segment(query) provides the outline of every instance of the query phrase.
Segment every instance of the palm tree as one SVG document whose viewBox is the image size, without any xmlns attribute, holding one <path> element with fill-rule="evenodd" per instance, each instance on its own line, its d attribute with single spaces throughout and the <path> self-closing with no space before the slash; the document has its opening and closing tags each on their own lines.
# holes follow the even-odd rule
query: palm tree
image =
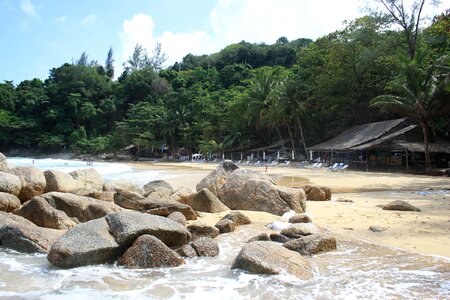
<svg viewBox="0 0 450 300">
<path fill-rule="evenodd" d="M 429 152 L 429 139 L 430 123 L 436 118 L 440 116 L 444 116 L 450 112 L 450 74 L 448 66 L 448 57 L 442 57 L 434 62 L 429 64 L 430 51 L 426 49 L 418 49 L 415 57 L 412 61 L 407 60 L 403 65 L 402 71 L 402 75 L 392 83 L 392 89 L 395 95 L 384 95 L 376 97 L 371 100 L 371 106 L 378 107 L 395 112 L 403 116 L 412 118 L 418 121 L 422 128 L 424 142 L 425 162 L 427 171 L 431 170 L 431 164 Z M 439 65 L 447 59 L 447 66 Z"/>
<path fill-rule="evenodd" d="M 274 104 L 280 83 L 279 76 L 281 69 L 277 68 L 273 70 L 268 68 L 262 68 L 257 71 L 255 76 L 251 81 L 245 100 L 247 101 L 247 108 L 246 112 L 249 125 L 253 123 L 256 128 L 266 127 L 272 127 L 276 129 L 281 141 L 281 135 L 278 124 L 272 122 L 269 114 L 271 108 Z"/>
</svg>

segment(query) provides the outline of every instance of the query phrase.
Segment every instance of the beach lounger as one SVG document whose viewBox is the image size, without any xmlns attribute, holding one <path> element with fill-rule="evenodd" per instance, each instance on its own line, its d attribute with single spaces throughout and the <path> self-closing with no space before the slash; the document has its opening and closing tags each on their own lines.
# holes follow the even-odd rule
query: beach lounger
<svg viewBox="0 0 450 300">
<path fill-rule="evenodd" d="M 344 172 L 349 166 L 348 165 L 344 165 L 343 167 L 339 169 L 339 171 Z"/>
<path fill-rule="evenodd" d="M 328 170 L 332 170 L 338 167 L 339 163 L 334 163 L 333 165 L 328 167 Z"/>
</svg>

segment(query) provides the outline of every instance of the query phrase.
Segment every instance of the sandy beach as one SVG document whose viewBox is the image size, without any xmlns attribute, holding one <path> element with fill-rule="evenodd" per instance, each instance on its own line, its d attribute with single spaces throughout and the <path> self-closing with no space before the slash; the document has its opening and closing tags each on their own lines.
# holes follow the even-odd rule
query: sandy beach
<svg viewBox="0 0 450 300">
<path fill-rule="evenodd" d="M 331 230 L 339 236 L 352 239 L 361 239 L 379 244 L 400 248 L 407 251 L 424 254 L 450 257 L 450 177 L 436 177 L 395 173 L 361 172 L 348 171 L 344 172 L 331 172 L 324 169 L 304 169 L 284 167 L 269 167 L 266 173 L 275 179 L 279 184 L 294 187 L 300 187 L 304 185 L 324 185 L 330 187 L 332 191 L 332 200 L 323 202 L 315 201 L 307 201 L 307 212 L 312 214 L 316 223 Z M 166 180 L 175 187 L 186 187 L 194 190 L 197 183 L 210 172 L 216 168 L 218 164 L 180 163 L 162 163 L 140 162 L 129 164 L 133 169 L 154 169 L 163 170 L 171 176 Z M 420 208 L 421 212 L 384 211 L 376 205 L 385 204 L 395 200 L 404 200 Z M 263 226 L 281 217 L 261 212 L 253 212 L 245 211 L 252 221 Z M 219 214 L 202 214 L 200 220 L 212 225 L 227 212 Z M 369 229 L 370 225 L 387 228 L 382 232 L 373 232 Z M 254 170 L 261 173 L 265 172 L 265 167 L 251 167 L 243 166 L 242 168 Z M 338 202 L 337 199 L 346 199 L 354 202 Z"/>
</svg>

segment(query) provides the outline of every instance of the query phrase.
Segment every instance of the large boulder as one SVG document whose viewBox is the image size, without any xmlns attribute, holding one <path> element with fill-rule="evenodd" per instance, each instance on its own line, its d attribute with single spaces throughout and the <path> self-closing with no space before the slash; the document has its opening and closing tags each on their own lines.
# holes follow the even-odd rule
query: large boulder
<svg viewBox="0 0 450 300">
<path fill-rule="evenodd" d="M 131 247 L 118 259 L 117 264 L 119 265 L 123 265 L 129 268 L 150 268 L 173 267 L 179 266 L 185 263 L 184 259 L 178 254 L 167 246 L 162 241 L 151 235 L 140 235 L 135 241 Z"/>
<path fill-rule="evenodd" d="M 300 278 L 305 280 L 313 277 L 312 269 L 308 262 L 298 253 L 289 250 L 277 243 L 262 241 L 247 243 L 239 253 L 232 265 L 232 269 L 242 269 L 254 274 L 275 274 L 286 273 Z"/>
<path fill-rule="evenodd" d="M 116 188 L 113 196 L 114 198 L 114 203 L 119 206 L 125 208 L 135 210 L 143 210 L 144 208 L 142 203 L 146 198 L 140 194 L 129 190 L 120 188 Z"/>
<path fill-rule="evenodd" d="M 9 169 L 7 164 L 5 155 L 3 155 L 0 151 L 0 172 L 7 172 Z"/>
<path fill-rule="evenodd" d="M 329 233 L 324 234 L 315 234 L 306 236 L 296 239 L 290 240 L 283 244 L 283 246 L 290 250 L 298 252 L 302 255 L 311 255 L 329 251 L 336 250 L 336 240 L 334 236 Z"/>
<path fill-rule="evenodd" d="M 188 205 L 169 199 L 153 200 L 147 198 L 145 201 L 145 207 L 144 211 L 150 214 L 157 215 L 165 217 L 169 216 L 172 213 L 177 211 L 181 213 L 185 216 L 187 220 L 197 220 L 197 215 L 193 209 Z"/>
<path fill-rule="evenodd" d="M 179 187 L 181 188 L 176 189 L 174 193 L 169 197 L 169 199 L 182 203 L 187 204 L 188 198 L 194 193 L 191 189 L 183 187 Z"/>
<path fill-rule="evenodd" d="M 221 197 L 221 190 L 223 183 L 227 182 L 228 178 L 232 172 L 240 168 L 231 161 L 224 161 L 223 163 L 199 182 L 196 187 L 197 192 L 205 188 L 209 190 L 214 194 L 220 199 Z"/>
<path fill-rule="evenodd" d="M 189 196 L 186 200 L 187 200 L 185 204 L 191 206 L 193 210 L 202 212 L 217 213 L 229 210 L 229 208 L 218 199 L 216 195 L 206 188 L 203 188 L 198 192 Z"/>
<path fill-rule="evenodd" d="M 400 200 L 395 200 L 397 201 L 393 201 L 383 206 L 382 210 L 406 211 L 415 211 L 420 212 L 420 209 L 404 201 Z"/>
<path fill-rule="evenodd" d="M 75 191 L 75 190 L 84 188 L 84 184 L 80 181 L 74 179 L 70 174 L 57 170 L 45 170 L 44 174 L 46 181 L 46 185 L 45 192 L 63 192 L 65 193 Z"/>
<path fill-rule="evenodd" d="M 124 211 L 107 215 L 106 219 L 110 227 L 110 231 L 115 237 L 119 244 L 128 246 L 132 244 L 136 238 L 144 234 L 149 234 L 154 236 L 170 247 L 180 247 L 189 242 L 191 235 L 187 229 L 182 225 L 169 219 L 158 216 L 132 211 Z"/>
<path fill-rule="evenodd" d="M 136 184 L 132 182 L 126 181 L 109 180 L 105 182 L 103 187 L 103 191 L 115 192 L 117 188 L 118 189 L 121 189 L 126 190 L 137 193 L 141 195 L 145 194 L 144 193 L 144 190 Z"/>
<path fill-rule="evenodd" d="M 95 264 L 112 263 L 123 254 L 125 248 L 117 243 L 113 235 L 111 235 L 109 226 L 105 218 L 100 218 L 79 225 L 69 230 L 63 235 L 53 244 L 47 257 L 48 261 L 53 265 L 62 268 L 69 268 Z"/>
<path fill-rule="evenodd" d="M 0 192 L 3 192 L 11 194 L 18 196 L 21 190 L 22 186 L 21 181 L 19 177 L 13 174 L 2 172 L 0 172 Z"/>
<path fill-rule="evenodd" d="M 237 169 L 228 175 L 228 180 L 221 186 L 219 198 L 226 206 L 233 210 L 250 210 L 263 211 L 278 215 L 283 215 L 286 211 L 293 210 L 302 214 L 306 209 L 306 197 L 303 189 L 290 188 L 276 185 L 271 178 L 253 171 Z"/>
<path fill-rule="evenodd" d="M 103 189 L 104 181 L 103 177 L 102 177 L 98 171 L 92 168 L 88 168 L 86 169 L 81 169 L 73 171 L 69 173 L 74 179 L 82 183 L 84 189 L 92 189 L 100 191 Z"/>
<path fill-rule="evenodd" d="M 0 211 L 8 212 L 12 212 L 13 211 L 21 206 L 21 203 L 18 197 L 8 193 L 0 192 Z"/>
<path fill-rule="evenodd" d="M 74 221 L 67 216 L 62 210 L 58 210 L 53 207 L 42 197 L 37 196 L 32 199 L 28 201 L 18 210 L 14 213 L 32 222 L 38 226 L 43 227 L 57 229 L 66 230 L 73 227 L 77 225 Z"/>
<path fill-rule="evenodd" d="M 35 196 L 41 195 L 44 191 L 46 186 L 46 179 L 43 172 L 39 168 L 31 167 L 24 166 L 22 167 L 16 167 L 10 170 L 10 174 L 11 173 L 19 177 L 21 181 L 22 186 L 18 197 L 21 201 L 23 203 L 31 199 Z"/>
<path fill-rule="evenodd" d="M 191 207 L 185 204 L 172 200 L 168 198 L 161 198 L 159 197 L 153 198 L 150 193 L 150 196 L 146 198 L 137 193 L 122 189 L 117 188 L 114 197 L 114 202 L 118 205 L 124 208 L 140 211 L 147 212 L 147 213 L 166 217 L 172 213 L 177 211 L 181 213 L 185 216 L 187 220 L 194 220 L 198 218 L 195 213 Z"/>
<path fill-rule="evenodd" d="M 2 212 L 0 210 L 0 246 L 6 248 L 12 249 L 20 252 L 31 253 L 47 253 L 50 249 L 51 245 L 60 237 L 63 232 L 51 229 L 39 227 L 22 217 L 8 213 Z"/>
<path fill-rule="evenodd" d="M 155 180 L 148 183 L 143 186 L 144 192 L 144 196 L 148 196 L 150 194 L 154 192 L 158 192 L 162 195 L 160 196 L 169 197 L 174 193 L 174 190 L 172 186 L 167 182 L 163 180 Z"/>
<path fill-rule="evenodd" d="M 74 195 L 69 193 L 52 192 L 41 195 L 50 205 L 56 209 L 64 211 L 69 217 L 78 219 L 81 222 L 85 222 L 91 220 L 100 218 L 108 214 L 122 210 L 122 208 L 115 204 L 92 198 Z"/>
<path fill-rule="evenodd" d="M 304 188 L 306 195 L 307 200 L 316 201 L 324 201 L 331 200 L 331 190 L 329 187 L 323 186 L 305 186 Z"/>
</svg>

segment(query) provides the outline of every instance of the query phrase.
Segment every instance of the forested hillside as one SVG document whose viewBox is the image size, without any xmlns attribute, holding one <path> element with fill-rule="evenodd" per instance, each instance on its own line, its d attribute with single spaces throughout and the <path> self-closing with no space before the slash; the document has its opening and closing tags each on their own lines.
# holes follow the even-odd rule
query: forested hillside
<svg viewBox="0 0 450 300">
<path fill-rule="evenodd" d="M 142 155 L 153 155 L 152 150 L 167 146 L 171 152 L 183 148 L 188 149 L 191 154 L 199 151 L 219 153 L 268 145 L 283 138 L 300 155 L 305 153 L 305 147 L 320 142 L 353 125 L 390 119 L 406 114 L 393 103 L 380 103 L 380 94 L 410 98 L 411 118 L 426 113 L 431 138 L 438 133 L 448 137 L 450 124 L 449 76 L 450 64 L 450 39 L 449 10 L 435 17 L 431 26 L 417 30 L 417 37 L 413 42 L 414 28 L 393 27 L 393 18 L 367 16 L 347 23 L 344 29 L 331 33 L 316 40 L 302 39 L 291 41 L 282 36 L 272 45 L 254 44 L 243 41 L 229 46 L 214 54 L 198 56 L 187 54 L 181 62 L 162 69 L 165 58 L 159 46 L 151 53 L 137 45 L 122 74 L 115 74 L 113 49 L 108 50 L 104 64 L 91 60 L 85 52 L 75 61 L 50 70 L 48 78 L 44 81 L 37 79 L 25 80 L 17 84 L 9 81 L 0 84 L 0 147 L 3 152 L 10 148 L 39 149 L 46 152 L 71 151 L 83 153 L 96 153 L 119 150 L 130 144 L 137 144 Z M 420 113 L 414 103 L 425 98 Z M 424 80 L 413 83 L 414 78 Z"/>
</svg>

